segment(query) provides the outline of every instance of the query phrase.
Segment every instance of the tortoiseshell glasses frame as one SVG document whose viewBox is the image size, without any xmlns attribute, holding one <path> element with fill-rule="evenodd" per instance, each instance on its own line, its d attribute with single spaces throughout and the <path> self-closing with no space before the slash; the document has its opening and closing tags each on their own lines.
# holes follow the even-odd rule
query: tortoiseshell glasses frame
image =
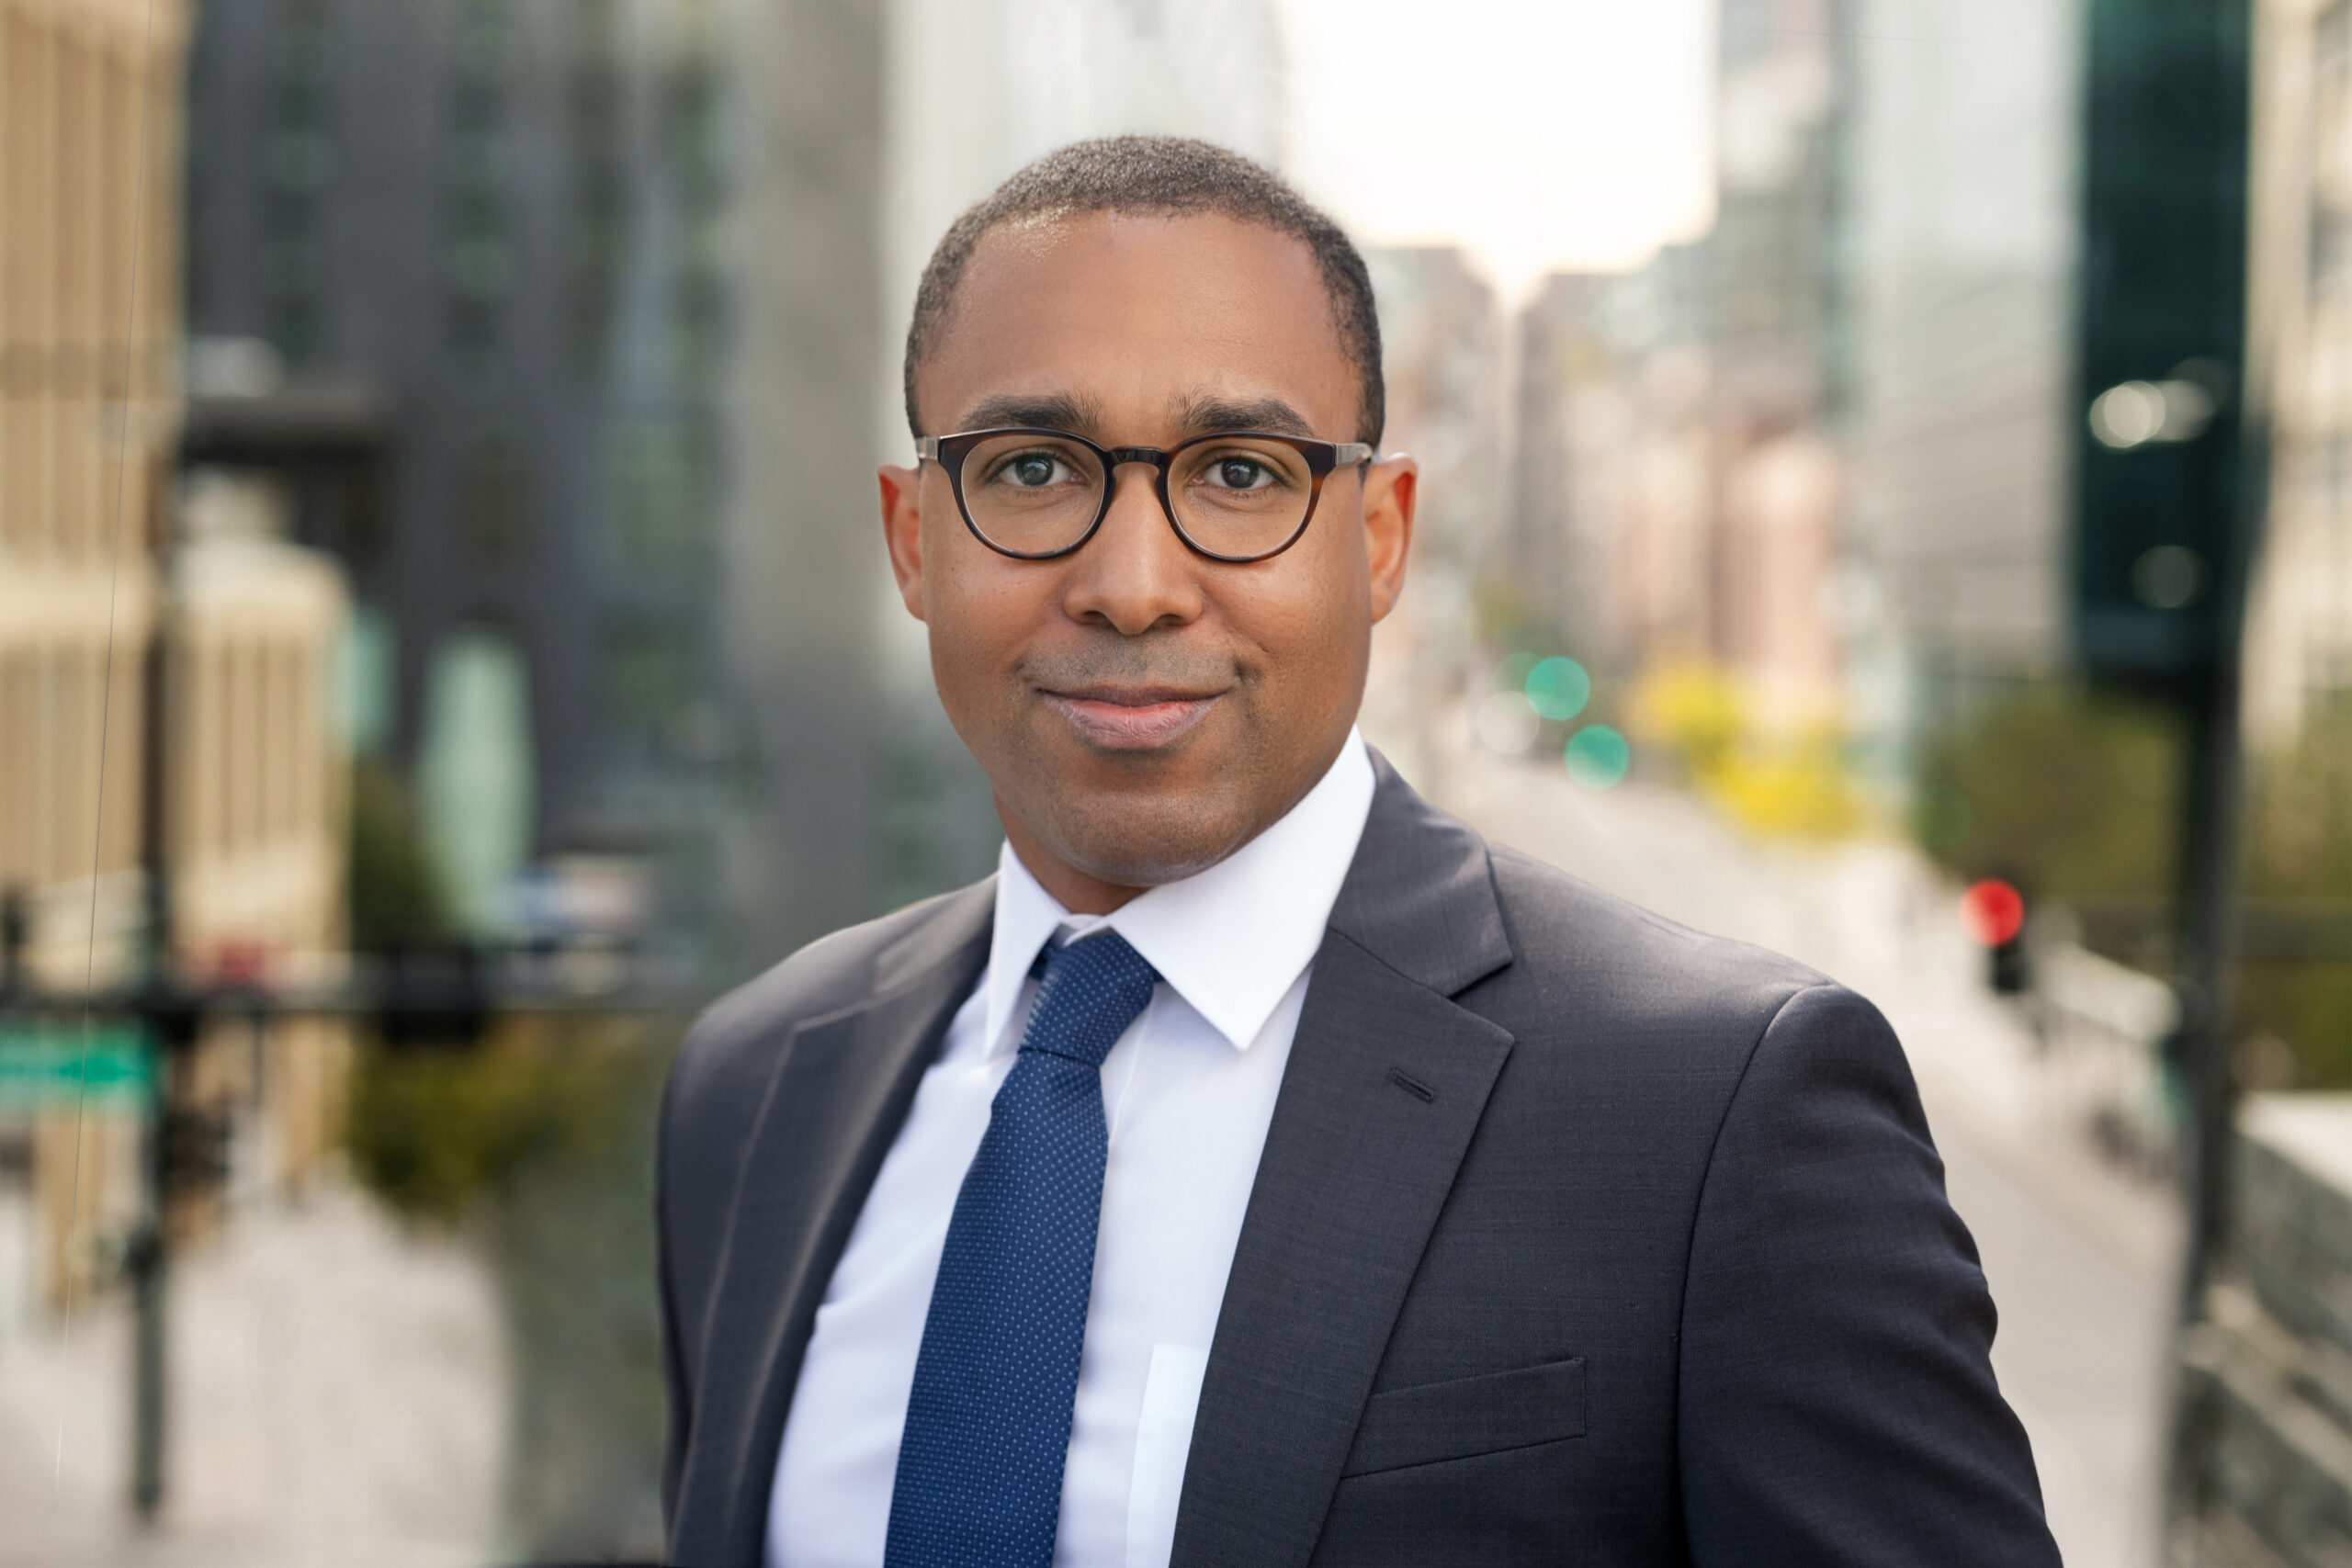
<svg viewBox="0 0 2352 1568">
<path fill-rule="evenodd" d="M 1323 482 L 1337 468 L 1370 464 L 1377 452 L 1366 443 L 1337 443 L 1282 433 L 1249 430 L 1216 432 L 1194 436 L 1168 448 L 1102 446 L 1075 433 L 1046 427 L 1005 426 L 918 439 L 918 457 L 936 462 L 947 475 L 967 527 L 981 544 L 1012 559 L 1050 560 L 1071 554 L 1091 540 L 1108 513 L 1114 491 L 1110 476 L 1122 465 L 1152 465 L 1163 513 L 1186 547 L 1204 558 L 1227 564 L 1248 564 L 1276 557 L 1298 542 L 1314 516 Z M 974 456 L 982 458 L 972 484 Z"/>
</svg>

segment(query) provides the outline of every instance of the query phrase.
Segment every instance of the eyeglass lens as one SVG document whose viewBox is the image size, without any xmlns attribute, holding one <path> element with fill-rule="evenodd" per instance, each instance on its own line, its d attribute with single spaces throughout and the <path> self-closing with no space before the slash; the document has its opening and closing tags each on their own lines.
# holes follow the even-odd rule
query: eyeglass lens
<svg viewBox="0 0 2352 1568">
<path fill-rule="evenodd" d="M 1083 536 L 1101 509 L 1107 478 L 1101 457 L 1080 443 L 1034 434 L 994 437 L 972 448 L 964 459 L 962 494 L 972 525 L 993 545 L 1024 556 L 1068 549 Z M 1178 453 L 1170 465 L 1167 490 L 1182 536 L 1200 548 L 1220 556 L 1245 557 L 1271 552 L 1287 542 L 1306 518 L 1313 492 L 1313 475 L 1303 455 L 1283 443 L 1238 437 L 1202 442 Z"/>
</svg>

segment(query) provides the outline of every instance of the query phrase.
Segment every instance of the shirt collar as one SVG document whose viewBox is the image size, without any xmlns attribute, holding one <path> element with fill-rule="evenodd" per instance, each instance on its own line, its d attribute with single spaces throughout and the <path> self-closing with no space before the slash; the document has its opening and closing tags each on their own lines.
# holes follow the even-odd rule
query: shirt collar
<svg viewBox="0 0 2352 1568">
<path fill-rule="evenodd" d="M 1118 931 L 1192 1007 L 1238 1050 L 1247 1050 L 1317 950 L 1338 893 L 1354 857 L 1374 792 L 1374 774 L 1361 735 L 1353 728 L 1327 773 L 1288 813 L 1223 861 L 1190 877 L 1148 890 L 1107 916 L 1073 916 L 1042 886 L 1007 843 L 1001 852 L 991 951 L 986 986 L 985 1050 L 991 1056 L 1012 1050 L 1019 1043 L 1006 1036 L 1036 953 L 1061 931 L 1079 937 L 1106 928 Z"/>
</svg>

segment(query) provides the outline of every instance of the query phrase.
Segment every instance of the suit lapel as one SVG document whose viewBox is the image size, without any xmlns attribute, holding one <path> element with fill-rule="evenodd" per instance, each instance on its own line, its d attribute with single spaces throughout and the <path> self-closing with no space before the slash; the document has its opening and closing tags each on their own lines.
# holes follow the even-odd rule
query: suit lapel
<svg viewBox="0 0 2352 1568">
<path fill-rule="evenodd" d="M 763 1554 L 764 1524 L 783 1427 L 818 1308 L 874 1179 L 956 1010 L 976 984 L 988 953 L 993 882 L 957 897 L 933 923 L 877 964 L 875 999 L 798 1025 L 781 1053 L 755 1124 L 719 1269 L 696 1385 L 697 1411 L 682 1483 L 674 1548 L 681 1558 L 708 1568 L 756 1568 Z"/>
<path fill-rule="evenodd" d="M 1376 756 L 1379 780 L 1373 810 L 1316 964 L 1232 1266 L 1200 1400 L 1178 1516 L 1171 1568 L 1287 1568 L 1308 1562 L 1398 1311 L 1511 1043 L 1509 1033 L 1450 999 L 1510 961 L 1483 843 L 1464 827 L 1431 810 Z"/>
</svg>

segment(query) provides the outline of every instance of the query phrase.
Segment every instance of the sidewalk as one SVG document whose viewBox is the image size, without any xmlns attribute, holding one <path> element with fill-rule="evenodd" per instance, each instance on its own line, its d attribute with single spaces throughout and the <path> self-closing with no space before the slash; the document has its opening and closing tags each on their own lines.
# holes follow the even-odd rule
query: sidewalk
<svg viewBox="0 0 2352 1568">
<path fill-rule="evenodd" d="M 273 1199 L 246 1203 L 220 1235 L 179 1261 L 173 1276 L 169 1498 L 155 1528 L 141 1531 L 129 1512 L 130 1320 L 125 1300 L 112 1292 L 66 1327 L 43 1324 L 0 1344 L 0 1568 L 474 1568 L 493 1560 L 507 1397 L 502 1336 L 488 1271 L 454 1243 L 405 1234 L 361 1193 L 328 1182 L 298 1205 Z"/>
</svg>

